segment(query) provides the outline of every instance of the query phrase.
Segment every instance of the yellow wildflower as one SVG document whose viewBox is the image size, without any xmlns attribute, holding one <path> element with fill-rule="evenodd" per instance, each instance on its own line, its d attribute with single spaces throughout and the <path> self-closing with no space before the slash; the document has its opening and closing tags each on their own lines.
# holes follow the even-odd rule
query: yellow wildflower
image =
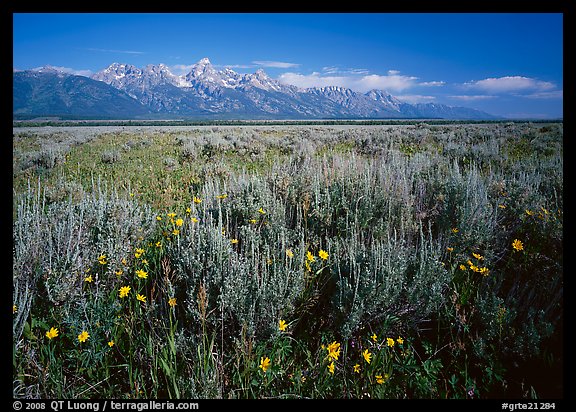
<svg viewBox="0 0 576 412">
<path fill-rule="evenodd" d="M 523 243 L 520 241 L 521 240 L 515 239 L 512 244 L 512 246 L 516 251 L 520 251 L 524 249 Z"/>
<path fill-rule="evenodd" d="M 86 282 L 91 283 L 93 280 L 92 275 L 90 275 L 83 280 Z"/>
<path fill-rule="evenodd" d="M 138 248 L 135 250 L 135 254 L 134 254 L 136 258 L 140 258 L 142 255 L 143 253 L 144 255 L 145 250 L 140 248 Z"/>
<path fill-rule="evenodd" d="M 398 344 L 403 344 L 404 342 L 404 340 L 400 337 L 398 337 L 396 341 L 397 341 Z"/>
<path fill-rule="evenodd" d="M 334 362 L 332 361 L 328 366 L 328 371 L 332 374 L 334 374 L 335 366 Z"/>
<path fill-rule="evenodd" d="M 140 269 L 136 271 L 136 274 L 139 279 L 140 278 L 146 279 L 149 273 L 141 269 Z"/>
<path fill-rule="evenodd" d="M 17 305 L 13 304 L 13 314 L 17 312 Z"/>
<path fill-rule="evenodd" d="M 230 240 L 231 244 L 238 244 L 239 242 L 239 240 L 235 238 Z"/>
<path fill-rule="evenodd" d="M 389 377 L 389 375 L 387 374 L 382 375 L 384 376 L 380 375 L 375 375 L 376 381 L 379 384 L 383 384 Z"/>
<path fill-rule="evenodd" d="M 172 233 L 174 236 L 178 236 L 180 232 L 178 229 L 174 229 L 172 232 Z"/>
<path fill-rule="evenodd" d="M 359 364 L 355 364 L 353 368 L 353 371 L 356 373 L 360 373 L 360 366 Z"/>
<path fill-rule="evenodd" d="M 393 347 L 395 343 L 394 339 L 390 338 L 387 338 L 387 344 L 389 347 Z"/>
<path fill-rule="evenodd" d="M 115 343 L 114 344 L 114 340 L 112 340 L 107 343 L 109 347 L 113 347 Z"/>
<path fill-rule="evenodd" d="M 218 199 L 222 200 L 227 198 L 228 195 L 227 194 L 224 194 L 216 196 L 217 198 Z"/>
<path fill-rule="evenodd" d="M 177 303 L 176 304 L 176 299 L 175 297 L 171 297 L 168 301 L 169 306 L 174 307 L 175 307 Z"/>
<path fill-rule="evenodd" d="M 131 287 L 129 286 L 124 286 L 120 288 L 119 293 L 120 298 L 122 298 L 126 297 L 129 293 L 131 289 Z"/>
<path fill-rule="evenodd" d="M 198 223 L 199 221 L 200 220 L 195 217 L 192 217 L 191 220 L 193 223 Z"/>
<path fill-rule="evenodd" d="M 373 335 L 371 337 L 374 342 L 378 341 L 377 340 L 377 336 L 374 332 Z"/>
<path fill-rule="evenodd" d="M 142 302 L 145 303 L 146 303 L 146 296 L 139 294 L 138 293 L 136 297 L 137 299 L 137 300 Z"/>
<path fill-rule="evenodd" d="M 182 226 L 184 221 L 182 220 L 184 219 L 180 218 L 175 221 L 176 226 L 180 227 Z"/>
<path fill-rule="evenodd" d="M 459 232 L 459 229 L 457 228 L 453 228 L 452 231 L 454 234 L 455 234 Z"/>
<path fill-rule="evenodd" d="M 319 257 L 324 260 L 327 260 L 329 255 L 326 251 L 322 250 L 320 250 L 318 254 Z"/>
<path fill-rule="evenodd" d="M 99 264 L 103 265 L 107 264 L 106 257 L 106 256 L 107 255 L 103 254 L 99 256 L 98 260 Z"/>
<path fill-rule="evenodd" d="M 58 329 L 53 327 L 48 331 L 45 333 L 47 334 L 45 334 L 48 339 L 51 339 L 58 336 Z"/>
<path fill-rule="evenodd" d="M 121 269 L 119 269 L 115 271 L 115 273 L 117 276 L 121 276 L 123 274 L 123 270 Z"/>
<path fill-rule="evenodd" d="M 313 254 L 309 251 L 307 253 L 307 260 L 310 262 L 314 262 L 315 260 L 315 258 Z"/>
<path fill-rule="evenodd" d="M 333 342 L 327 346 L 328 356 L 336 360 L 338 360 L 338 358 L 340 354 L 340 344 L 335 341 Z"/>
<path fill-rule="evenodd" d="M 259 213 L 263 215 L 264 214 L 266 213 L 262 207 L 261 206 L 258 210 Z"/>
<path fill-rule="evenodd" d="M 286 249 L 286 256 L 290 258 L 291 258 L 295 255 L 294 254 L 291 249 Z"/>
<path fill-rule="evenodd" d="M 260 368 L 264 371 L 265 373 L 270 366 L 270 360 L 267 356 L 266 358 L 262 357 L 261 358 L 259 368 Z"/>
<path fill-rule="evenodd" d="M 78 335 L 78 339 L 80 343 L 84 343 L 90 336 L 88 332 L 86 331 L 82 331 L 82 333 Z"/>
<path fill-rule="evenodd" d="M 195 204 L 199 204 L 203 201 L 201 199 L 195 196 L 193 197 L 193 201 Z"/>
<path fill-rule="evenodd" d="M 370 364 L 372 355 L 368 350 L 369 349 L 365 349 L 363 353 L 362 352 L 363 357 L 368 364 Z"/>
<path fill-rule="evenodd" d="M 477 253 L 473 253 L 472 255 L 474 255 L 472 256 L 479 260 L 483 260 L 484 258 L 484 257 Z"/>
<path fill-rule="evenodd" d="M 278 327 L 280 331 L 285 331 L 287 327 L 287 325 L 285 321 L 281 319 L 280 321 L 279 319 L 279 323 Z"/>
</svg>

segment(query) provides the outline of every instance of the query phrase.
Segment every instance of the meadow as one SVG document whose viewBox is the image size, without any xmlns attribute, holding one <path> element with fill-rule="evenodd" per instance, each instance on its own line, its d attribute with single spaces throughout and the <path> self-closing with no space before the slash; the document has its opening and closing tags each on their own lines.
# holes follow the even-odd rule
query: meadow
<svg viewBox="0 0 576 412">
<path fill-rule="evenodd" d="M 13 393 L 15 398 L 281 398 L 363 398 L 408 399 L 563 398 L 563 123 L 430 124 L 419 122 L 409 125 L 270 125 L 13 127 Z"/>
</svg>

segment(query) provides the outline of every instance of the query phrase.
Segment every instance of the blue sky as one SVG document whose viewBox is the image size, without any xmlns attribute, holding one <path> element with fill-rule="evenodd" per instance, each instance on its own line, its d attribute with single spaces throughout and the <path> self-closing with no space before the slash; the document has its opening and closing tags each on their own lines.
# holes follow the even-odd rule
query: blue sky
<svg viewBox="0 0 576 412">
<path fill-rule="evenodd" d="M 476 108 L 497 115 L 516 118 L 557 118 L 563 116 L 563 15 L 559 13 L 293 13 L 149 13 L 39 13 L 14 13 L 13 18 L 13 68 L 22 70 L 51 65 L 77 74 L 90 75 L 115 62 L 132 64 L 136 66 L 164 63 L 176 74 L 183 74 L 196 62 L 206 57 L 218 68 L 229 67 L 240 73 L 252 73 L 260 68 L 277 80 L 303 87 L 338 85 L 362 92 L 372 89 L 382 89 L 409 103 L 431 102 Z"/>
</svg>

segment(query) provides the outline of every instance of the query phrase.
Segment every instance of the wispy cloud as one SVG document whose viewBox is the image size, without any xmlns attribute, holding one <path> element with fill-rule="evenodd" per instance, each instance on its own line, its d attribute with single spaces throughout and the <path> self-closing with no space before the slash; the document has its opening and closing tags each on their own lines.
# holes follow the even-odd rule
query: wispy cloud
<svg viewBox="0 0 576 412">
<path fill-rule="evenodd" d="M 322 68 L 322 73 L 326 75 L 365 75 L 369 74 L 369 70 L 362 68 L 342 68 L 335 66 L 327 66 Z"/>
<path fill-rule="evenodd" d="M 300 66 L 300 64 L 296 63 L 278 61 L 258 60 L 256 61 L 252 61 L 253 64 L 264 67 L 277 68 L 295 68 Z"/>
<path fill-rule="evenodd" d="M 169 66 L 169 71 L 176 75 L 181 75 L 186 74 L 190 72 L 193 66 L 193 64 L 188 65 L 182 64 L 175 64 L 177 65 L 173 65 Z"/>
<path fill-rule="evenodd" d="M 407 103 L 413 104 L 418 103 L 428 103 L 436 100 L 436 96 L 424 95 L 420 95 L 417 94 L 413 95 L 396 95 L 395 97 L 401 101 Z"/>
<path fill-rule="evenodd" d="M 449 95 L 451 96 L 446 96 L 449 98 L 462 101 L 471 101 L 488 100 L 497 98 L 499 96 L 491 95 Z"/>
<path fill-rule="evenodd" d="M 503 76 L 505 77 L 492 78 L 488 78 L 481 80 L 467 82 L 463 85 L 465 88 L 482 91 L 489 93 L 508 93 L 534 91 L 544 91 L 553 89 L 557 87 L 553 83 L 522 76 Z"/>
<path fill-rule="evenodd" d="M 563 97 L 563 90 L 555 90 L 553 91 L 549 91 L 537 92 L 525 95 L 524 97 L 534 99 L 562 99 Z"/>
<path fill-rule="evenodd" d="M 126 50 L 109 49 L 95 48 L 86 48 L 85 50 L 98 52 L 111 53 L 129 54 L 140 55 L 145 54 L 147 53 L 142 51 Z"/>
</svg>

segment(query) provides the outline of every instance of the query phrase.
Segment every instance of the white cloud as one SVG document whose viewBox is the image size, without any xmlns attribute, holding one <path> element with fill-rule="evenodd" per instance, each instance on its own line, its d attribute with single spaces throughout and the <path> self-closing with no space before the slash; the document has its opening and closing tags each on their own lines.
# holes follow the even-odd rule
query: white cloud
<svg viewBox="0 0 576 412">
<path fill-rule="evenodd" d="M 464 101 L 469 101 L 486 100 L 493 99 L 497 97 L 498 96 L 492 95 L 453 95 L 449 96 L 446 96 L 449 98 Z"/>
<path fill-rule="evenodd" d="M 478 90 L 490 93 L 507 93 L 533 91 L 544 91 L 553 89 L 556 87 L 553 83 L 522 76 L 503 76 L 505 77 L 493 78 L 487 78 L 482 80 L 472 81 L 464 83 L 464 87 L 471 89 Z"/>
<path fill-rule="evenodd" d="M 127 50 L 108 49 L 96 48 L 86 48 L 86 50 L 91 51 L 103 52 L 108 53 L 132 54 L 141 55 L 139 54 L 144 54 L 146 53 L 141 51 Z"/>
<path fill-rule="evenodd" d="M 194 65 L 192 64 L 190 65 L 179 64 L 175 65 L 169 66 L 170 73 L 171 72 L 176 75 L 181 75 L 189 73 Z"/>
<path fill-rule="evenodd" d="M 279 61 L 263 61 L 257 60 L 259 61 L 252 61 L 252 63 L 263 67 L 280 68 L 295 68 L 300 66 L 300 64 L 296 63 L 283 62 Z"/>
<path fill-rule="evenodd" d="M 282 74 L 278 77 L 278 81 L 288 84 L 303 88 L 334 86 L 349 87 L 348 80 L 346 77 L 340 76 L 322 76 L 319 72 L 314 72 L 309 75 L 304 75 L 297 73 L 287 72 Z"/>
<path fill-rule="evenodd" d="M 395 97 L 401 101 L 407 103 L 413 104 L 418 103 L 428 103 L 436 100 L 436 96 L 422 95 L 396 95 Z"/>
<path fill-rule="evenodd" d="M 403 75 L 397 70 L 390 70 L 387 75 L 368 74 L 362 75 L 329 75 L 331 74 L 342 73 L 337 68 L 331 67 L 324 67 L 323 73 L 315 72 L 306 75 L 292 72 L 287 72 L 282 74 L 277 78 L 280 82 L 297 86 L 303 88 L 333 86 L 345 87 L 360 92 L 366 92 L 373 89 L 385 90 L 391 92 L 400 92 L 420 85 L 417 81 L 418 77 Z M 364 74 L 364 69 L 355 69 L 357 73 L 361 70 Z M 433 82 L 437 85 L 441 82 Z"/>
<path fill-rule="evenodd" d="M 446 83 L 443 81 L 432 81 L 428 82 L 421 82 L 417 84 L 420 86 L 433 87 L 444 86 Z"/>
<path fill-rule="evenodd" d="M 556 90 L 552 91 L 545 91 L 532 93 L 524 96 L 524 97 L 528 98 L 537 99 L 562 99 L 563 97 L 563 90 Z"/>
<path fill-rule="evenodd" d="M 371 89 L 380 89 L 398 92 L 414 87 L 416 84 L 417 77 L 411 76 L 400 75 L 398 71 L 389 71 L 387 76 L 377 75 L 375 74 L 364 76 L 357 81 L 357 88 L 361 91 L 367 91 Z"/>
</svg>

